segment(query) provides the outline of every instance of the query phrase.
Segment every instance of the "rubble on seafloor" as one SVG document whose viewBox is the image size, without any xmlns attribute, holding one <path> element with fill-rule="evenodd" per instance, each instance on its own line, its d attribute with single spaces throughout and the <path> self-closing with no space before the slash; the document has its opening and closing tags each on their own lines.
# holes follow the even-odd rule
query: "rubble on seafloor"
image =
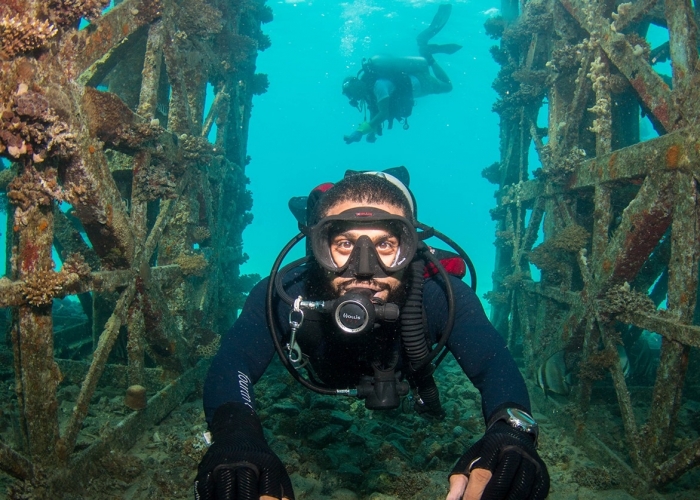
<svg viewBox="0 0 700 500">
<path fill-rule="evenodd" d="M 287 467 L 298 500 L 324 499 L 337 500 L 387 500 L 442 499 L 447 493 L 447 476 L 457 459 L 482 436 L 484 429 L 479 392 L 470 384 L 456 363 L 450 358 L 438 369 L 437 378 L 447 416 L 443 422 L 429 421 L 411 411 L 407 400 L 400 409 L 383 412 L 365 410 L 363 402 L 353 399 L 318 395 L 299 386 L 276 360 L 255 388 L 258 408 L 268 441 Z M 203 435 L 206 430 L 201 395 L 197 392 L 150 431 L 141 436 L 129 452 L 113 452 L 90 464 L 85 473 L 86 483 L 64 492 L 64 499 L 112 498 L 139 499 L 157 498 L 190 499 L 198 462 L 207 450 Z M 587 455 L 576 443 L 576 436 L 560 425 L 561 419 L 572 419 L 573 406 L 542 399 L 532 387 L 536 416 L 542 428 L 538 450 L 548 466 L 552 481 L 550 499 L 620 499 L 643 498 L 690 499 L 695 495 L 699 473 L 691 471 L 668 491 L 650 496 L 632 496 L 623 489 L 626 471 Z M 98 387 L 76 447 L 80 451 L 132 411 L 125 406 L 124 389 L 111 387 Z M 0 438 L 7 443 L 15 443 L 19 434 L 16 423 L 16 401 L 11 370 L 11 353 L 1 349 L 2 370 L 0 374 Z M 598 398 L 589 411 L 585 424 L 612 449 L 623 450 L 621 423 L 615 402 Z M 682 412 L 679 433 L 686 440 L 695 439 L 700 403 L 689 402 Z M 35 498 L 32 485 L 13 481 L 3 474 L 0 478 L 0 490 L 10 499 Z M 64 424 L 79 393 L 79 386 L 64 382 L 58 392 L 61 420 Z"/>
</svg>

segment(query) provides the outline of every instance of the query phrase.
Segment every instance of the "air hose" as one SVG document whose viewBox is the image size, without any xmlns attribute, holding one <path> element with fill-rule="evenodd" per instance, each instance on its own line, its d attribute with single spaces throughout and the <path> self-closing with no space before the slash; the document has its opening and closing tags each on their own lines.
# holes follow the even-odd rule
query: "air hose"
<svg viewBox="0 0 700 500">
<path fill-rule="evenodd" d="M 426 362 L 429 354 L 429 349 L 424 329 L 423 312 L 423 274 L 426 263 L 421 259 L 416 259 L 411 264 L 411 279 L 406 301 L 401 313 L 401 338 L 408 359 L 411 372 L 408 376 L 409 381 L 416 388 L 419 397 L 414 406 L 417 412 L 440 420 L 444 419 L 445 413 L 441 406 L 438 389 L 433 377 L 434 367 L 430 362 Z"/>
</svg>

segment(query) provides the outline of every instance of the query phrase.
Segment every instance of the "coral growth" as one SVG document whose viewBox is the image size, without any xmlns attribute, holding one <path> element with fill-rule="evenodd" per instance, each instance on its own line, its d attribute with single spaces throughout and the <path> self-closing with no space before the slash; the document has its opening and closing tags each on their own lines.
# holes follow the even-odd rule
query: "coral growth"
<svg viewBox="0 0 700 500">
<path fill-rule="evenodd" d="M 591 64 L 589 73 L 586 75 L 592 81 L 592 87 L 596 94 L 596 101 L 595 105 L 587 110 L 596 115 L 590 130 L 597 134 L 610 134 L 611 120 L 611 100 L 609 92 L 609 78 L 607 64 L 601 60 L 599 55 Z"/>
<path fill-rule="evenodd" d="M 495 45 L 489 48 L 489 52 L 490 52 L 493 58 L 496 63 L 502 66 L 508 65 L 510 61 L 510 57 L 508 52 Z"/>
<path fill-rule="evenodd" d="M 194 254 L 190 255 L 184 254 L 186 255 L 181 255 L 174 260 L 175 264 L 179 265 L 184 274 L 190 276 L 203 276 L 204 272 L 209 264 L 205 257 L 200 254 Z"/>
<path fill-rule="evenodd" d="M 182 6 L 176 16 L 178 24 L 178 28 L 189 36 L 208 37 L 221 32 L 223 25 L 221 12 L 203 0 L 191 0 L 187 2 L 183 2 Z"/>
<path fill-rule="evenodd" d="M 85 279 L 91 276 L 91 269 L 89 265 L 82 254 L 78 253 L 71 253 L 65 260 L 61 272 L 77 275 L 80 279 Z"/>
<path fill-rule="evenodd" d="M 572 173 L 576 172 L 586 157 L 585 150 L 578 148 L 573 148 L 566 153 L 555 157 L 552 155 L 550 146 L 547 144 L 538 150 L 541 162 L 545 168 L 539 169 L 534 173 L 536 178 L 548 181 L 557 184 L 565 183 L 569 178 Z M 557 124 L 557 128 L 565 127 L 566 123 Z"/>
<path fill-rule="evenodd" d="M 42 270 L 34 273 L 25 281 L 22 291 L 25 298 L 32 306 L 43 306 L 51 304 L 55 297 L 63 296 L 71 292 L 77 291 L 77 285 L 82 281 L 90 277 L 90 268 L 81 255 L 76 253 L 70 255 L 66 260 L 61 271 L 57 272 L 50 270 Z"/>
<path fill-rule="evenodd" d="M 494 162 L 489 166 L 483 169 L 481 173 L 482 177 L 489 181 L 490 183 L 495 184 L 499 184 L 501 179 L 500 166 L 500 162 Z"/>
<path fill-rule="evenodd" d="M 505 30 L 506 24 L 504 18 L 501 16 L 495 16 L 487 19 L 484 24 L 484 28 L 486 35 L 495 40 L 500 39 L 503 35 Z"/>
<path fill-rule="evenodd" d="M 206 138 L 192 135 L 182 134 L 179 139 L 183 154 L 183 158 L 190 164 L 207 164 L 211 162 L 211 159 L 215 152 L 211 143 Z"/>
<path fill-rule="evenodd" d="M 618 31 L 618 26 L 627 24 L 629 20 L 631 11 L 632 4 L 630 1 L 625 3 L 620 3 L 617 7 L 617 11 L 611 14 L 613 21 L 610 26 L 613 31 Z"/>
<path fill-rule="evenodd" d="M 580 68 L 586 44 L 580 43 L 574 45 L 566 44 L 559 46 L 552 51 L 551 58 L 546 64 L 547 68 L 558 76 L 572 74 Z"/>
<path fill-rule="evenodd" d="M 0 54 L 4 54 L 6 57 L 11 58 L 19 54 L 43 47 L 49 39 L 56 35 L 57 29 L 48 21 L 41 21 L 28 17 L 12 16 L 6 15 L 0 18 Z"/>
<path fill-rule="evenodd" d="M 509 304 L 510 298 L 509 293 L 505 292 L 499 292 L 489 291 L 483 295 L 484 299 L 488 301 L 492 306 L 505 305 Z"/>
<path fill-rule="evenodd" d="M 633 48 L 633 54 L 641 58 L 646 61 L 650 60 L 651 51 L 651 47 L 648 41 L 643 37 L 635 33 L 631 33 L 625 36 L 627 41 Z"/>
<path fill-rule="evenodd" d="M 529 256 L 530 262 L 542 270 L 551 273 L 548 279 L 557 280 L 566 274 L 567 269 L 570 269 L 574 262 L 573 255 L 578 252 L 581 248 L 585 248 L 588 243 L 590 236 L 588 232 L 582 227 L 574 224 L 563 229 L 555 236 L 549 239 L 529 252 Z"/>
<path fill-rule="evenodd" d="M 261 95 L 268 91 L 269 84 L 269 80 L 267 74 L 263 73 L 255 73 L 251 79 L 250 88 L 251 92 L 255 95 Z"/>
<path fill-rule="evenodd" d="M 514 243 L 514 235 L 512 230 L 507 230 L 505 231 L 496 231 L 496 237 L 495 246 L 502 248 L 512 248 Z"/>
<path fill-rule="evenodd" d="M 607 291 L 604 296 L 599 302 L 599 312 L 606 315 L 611 315 L 630 312 L 643 312 L 650 313 L 656 310 L 654 303 L 648 295 L 631 290 L 630 284 L 626 282 L 621 285 L 612 288 Z"/>
<path fill-rule="evenodd" d="M 33 306 L 43 306 L 51 304 L 54 297 L 62 293 L 66 280 L 66 274 L 56 272 L 52 270 L 41 270 L 33 273 L 25 282 L 23 286 L 23 294 L 26 300 Z"/>
<path fill-rule="evenodd" d="M 81 18 L 92 20 L 100 16 L 102 12 L 109 4 L 111 0 L 50 0 L 48 3 L 48 11 L 51 18 L 56 24 L 63 26 L 71 25 Z"/>
<path fill-rule="evenodd" d="M 174 198 L 176 194 L 176 182 L 175 178 L 165 165 L 159 163 L 150 165 L 148 168 L 141 169 L 136 172 L 137 180 L 136 184 L 138 191 L 135 195 L 137 199 L 144 201 L 150 201 L 158 199 L 167 199 Z"/>
<path fill-rule="evenodd" d="M 55 111 L 50 107 L 49 102 L 42 94 L 28 90 L 26 84 L 21 84 L 14 96 L 11 108 L 3 110 L 0 114 L 0 153 L 6 153 L 11 159 L 28 158 L 39 164 L 50 156 L 65 158 L 71 157 L 76 148 L 76 142 L 74 134 L 70 133 L 67 124 L 59 119 Z"/>
<path fill-rule="evenodd" d="M 590 234 L 583 227 L 573 224 L 561 230 L 553 239 L 549 240 L 552 244 L 553 248 L 565 251 L 571 253 L 577 253 L 578 251 L 586 246 L 590 238 Z"/>
<path fill-rule="evenodd" d="M 58 183 L 56 170 L 51 168 L 40 173 L 32 166 L 25 168 L 21 175 L 16 176 L 9 184 L 7 195 L 11 203 L 16 206 L 15 215 L 15 224 L 27 225 L 28 221 L 27 219 L 28 213 L 32 207 L 39 206 L 50 206 L 53 200 L 63 200 L 64 196 Z"/>
<path fill-rule="evenodd" d="M 530 278 L 529 274 L 521 271 L 517 271 L 507 276 L 502 280 L 502 284 L 505 289 L 509 290 L 522 287 L 525 280 L 529 280 Z"/>
<path fill-rule="evenodd" d="M 211 234 L 210 230 L 204 226 L 196 226 L 192 231 L 192 237 L 193 241 L 197 243 L 201 243 L 205 241 L 210 238 Z"/>
</svg>

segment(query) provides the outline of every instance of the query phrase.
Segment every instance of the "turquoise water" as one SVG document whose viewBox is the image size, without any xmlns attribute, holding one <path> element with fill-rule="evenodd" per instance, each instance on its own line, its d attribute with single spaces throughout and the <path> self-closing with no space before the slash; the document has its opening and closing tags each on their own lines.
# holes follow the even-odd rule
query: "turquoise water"
<svg viewBox="0 0 700 500">
<path fill-rule="evenodd" d="M 250 257 L 241 272 L 267 275 L 279 250 L 296 233 L 296 222 L 287 208 L 289 197 L 307 194 L 316 184 L 340 179 L 346 169 L 381 169 L 404 164 L 412 174 L 411 187 L 418 201 L 420 221 L 440 229 L 464 247 L 471 257 L 479 275 L 479 295 L 490 290 L 495 251 L 493 244 L 495 227 L 488 210 L 496 205 L 493 196 L 496 187 L 481 177 L 481 170 L 499 159 L 498 116 L 490 110 L 497 94 L 490 88 L 498 70 L 487 49 L 497 43 L 484 34 L 483 23 L 489 16 L 498 15 L 499 2 L 491 0 L 454 0 L 451 19 L 433 43 L 460 43 L 465 47 L 455 54 L 435 56 L 451 78 L 454 86 L 452 93 L 418 98 L 407 131 L 396 125 L 373 144 L 364 142 L 346 145 L 341 138 L 352 131 L 365 117 L 349 105 L 340 90 L 342 78 L 357 74 L 363 59 L 376 54 L 416 55 L 415 35 L 429 24 L 440 2 L 421 0 L 359 0 L 347 2 L 282 0 L 268 3 L 274 12 L 274 21 L 262 27 L 272 40 L 272 47 L 258 55 L 258 72 L 267 73 L 271 84 L 267 93 L 254 97 L 248 148 L 252 160 L 247 170 L 254 199 L 254 221 L 244 232 L 245 250 Z M 666 30 L 652 26 L 648 37 L 653 47 L 668 39 Z M 656 135 L 645 117 L 641 119 L 643 140 Z M 0 206 L 0 238 L 4 239 L 7 225 L 5 208 Z M 530 157 L 530 172 L 540 166 L 533 148 Z M 654 65 L 661 72 L 670 76 L 670 63 Z M 5 244 L 0 245 L 0 267 L 4 275 Z M 546 103 L 537 122 L 546 127 Z M 535 280 L 540 274 L 533 268 Z"/>
<path fill-rule="evenodd" d="M 453 81 L 452 93 L 418 98 L 406 131 L 396 124 L 373 144 L 364 142 L 346 145 L 342 138 L 363 121 L 363 115 L 348 104 L 340 89 L 344 77 L 357 74 L 362 60 L 375 54 L 417 55 L 415 36 L 430 23 L 439 3 L 424 1 L 379 1 L 359 0 L 352 2 L 270 2 L 275 18 L 262 29 L 272 38 L 272 47 L 258 56 L 258 72 L 269 74 L 269 92 L 254 98 L 248 147 L 252 160 L 246 169 L 254 199 L 254 221 L 244 232 L 245 249 L 251 258 L 241 272 L 267 275 L 280 248 L 296 233 L 296 222 L 287 207 L 289 197 L 306 194 L 318 184 L 340 179 L 346 169 L 381 169 L 404 164 L 411 173 L 411 187 L 418 201 L 419 220 L 440 230 L 462 245 L 472 258 L 480 276 L 479 295 L 490 289 L 495 250 L 493 245 L 495 226 L 488 212 L 495 204 L 494 187 L 481 177 L 481 170 L 499 159 L 498 116 L 490 110 L 497 94 L 489 87 L 498 70 L 487 49 L 496 42 L 484 35 L 483 23 L 500 1 L 455 1 L 450 21 L 432 42 L 463 44 L 463 49 L 452 55 L 437 54 L 436 59 Z"/>
<path fill-rule="evenodd" d="M 474 262 L 480 277 L 479 295 L 490 289 L 495 250 L 493 246 L 495 225 L 488 212 L 495 204 L 494 187 L 480 176 L 481 170 L 499 159 L 497 115 L 490 110 L 497 94 L 489 87 L 499 69 L 487 51 L 495 42 L 484 35 L 483 24 L 501 2 L 480 0 L 455 2 L 451 19 L 432 42 L 461 44 L 465 47 L 454 55 L 437 54 L 436 59 L 452 79 L 454 90 L 448 94 L 428 96 L 418 99 L 406 131 L 398 125 L 371 144 L 365 142 L 348 145 L 341 139 L 365 119 L 341 94 L 342 79 L 357 73 L 364 58 L 377 54 L 417 55 L 415 36 L 429 24 L 440 3 L 420 0 L 390 1 L 357 0 L 352 2 L 294 1 L 269 2 L 275 20 L 262 28 L 272 38 L 272 47 L 258 56 L 258 72 L 269 74 L 269 92 L 254 97 L 248 148 L 252 160 L 247 169 L 254 200 L 254 221 L 244 232 L 245 250 L 250 257 L 241 272 L 267 275 L 279 250 L 296 232 L 296 222 L 286 206 L 290 197 L 306 194 L 319 183 L 339 180 L 346 169 L 382 169 L 403 164 L 411 171 L 411 187 L 418 201 L 420 221 L 439 229 L 463 246 Z M 0 210 L 0 232 L 5 234 L 5 210 Z M 5 246 L 1 245 L 0 260 L 4 269 Z"/>
</svg>

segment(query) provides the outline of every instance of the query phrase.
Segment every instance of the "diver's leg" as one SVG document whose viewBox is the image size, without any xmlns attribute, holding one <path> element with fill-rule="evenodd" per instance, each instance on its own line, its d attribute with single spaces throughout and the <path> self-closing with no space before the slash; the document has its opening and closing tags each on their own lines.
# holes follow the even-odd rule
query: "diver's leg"
<svg viewBox="0 0 700 500">
<path fill-rule="evenodd" d="M 430 67 L 434 76 L 430 76 L 426 86 L 426 93 L 431 94 L 447 93 L 451 91 L 453 87 L 450 79 L 446 72 L 433 60 Z"/>
<path fill-rule="evenodd" d="M 451 4 L 441 4 L 438 8 L 438 10 L 428 28 L 427 28 L 417 35 L 417 41 L 419 50 L 426 46 L 429 40 L 439 32 L 446 24 L 451 14 L 452 6 Z"/>
</svg>

